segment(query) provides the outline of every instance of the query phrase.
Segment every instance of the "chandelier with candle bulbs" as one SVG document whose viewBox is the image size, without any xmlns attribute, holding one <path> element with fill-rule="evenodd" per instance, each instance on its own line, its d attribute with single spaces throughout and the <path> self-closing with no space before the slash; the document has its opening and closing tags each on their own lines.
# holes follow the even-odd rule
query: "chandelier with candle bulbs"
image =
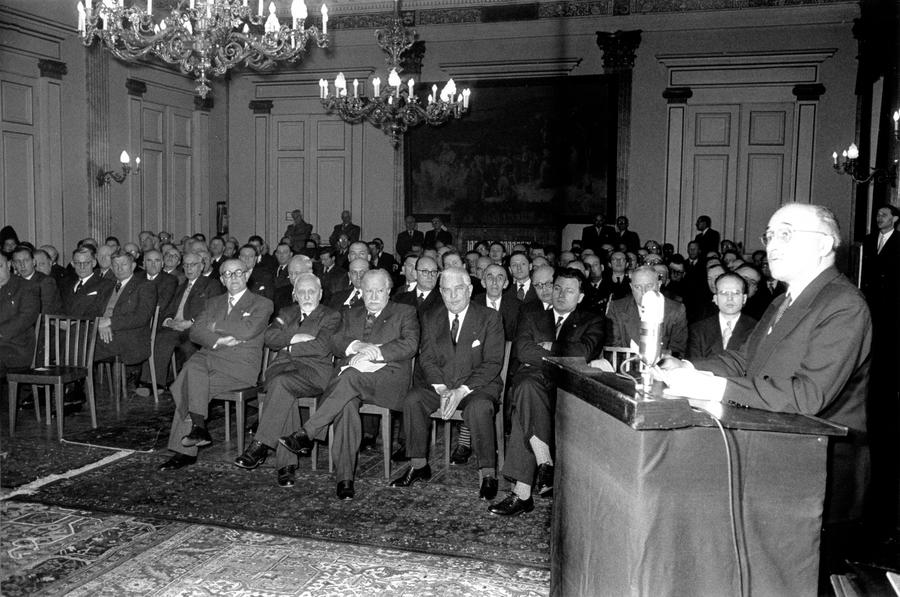
<svg viewBox="0 0 900 597">
<path fill-rule="evenodd" d="M 156 20 L 153 14 L 153 0 L 146 0 L 146 9 L 133 5 L 126 8 L 124 0 L 78 0 L 78 28 L 84 45 L 90 46 L 96 38 L 117 57 L 128 62 L 154 57 L 179 66 L 182 72 L 193 75 L 198 83 L 196 91 L 204 99 L 209 91 L 209 76 L 222 76 L 231 68 L 241 65 L 257 70 L 272 69 L 278 61 L 296 62 L 304 56 L 311 39 L 321 48 L 328 46 L 327 30 L 328 12 L 324 2 L 321 7 L 322 23 L 321 33 L 315 26 L 304 28 L 308 13 L 304 0 L 292 0 L 290 26 L 278 18 L 276 3 L 270 2 L 264 16 L 264 0 L 259 0 L 255 10 L 248 5 L 248 0 L 182 0 L 167 14 Z"/>
<path fill-rule="evenodd" d="M 375 35 L 379 47 L 388 54 L 386 61 L 390 69 L 385 86 L 379 76 L 371 80 L 371 96 L 367 95 L 366 81 L 352 80 L 352 93 L 344 74 L 339 72 L 334 81 L 333 90 L 325 79 L 319 80 L 320 98 L 328 113 L 337 112 L 342 119 L 353 124 L 366 120 L 389 135 L 395 148 L 408 128 L 423 124 L 440 125 L 452 118 L 460 118 L 469 108 L 470 92 L 468 88 L 458 91 L 452 78 L 438 91 L 438 85 L 432 86 L 424 105 L 416 95 L 414 78 L 410 78 L 404 83 L 400 76 L 402 70 L 401 57 L 415 42 L 418 33 L 406 29 L 399 13 L 399 1 L 394 1 L 394 14 L 389 27 L 376 30 Z"/>
</svg>

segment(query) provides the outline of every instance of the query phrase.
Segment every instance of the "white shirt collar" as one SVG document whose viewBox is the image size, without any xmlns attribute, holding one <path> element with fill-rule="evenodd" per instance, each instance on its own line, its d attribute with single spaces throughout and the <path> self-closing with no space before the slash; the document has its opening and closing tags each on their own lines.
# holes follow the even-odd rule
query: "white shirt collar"
<svg viewBox="0 0 900 597">
<path fill-rule="evenodd" d="M 514 281 L 514 287 L 517 292 L 520 285 L 523 287 L 523 291 L 527 294 L 531 286 L 531 282 L 530 278 L 526 278 L 525 280 L 521 281 Z"/>
<path fill-rule="evenodd" d="M 885 240 L 881 241 L 886 243 L 889 238 L 890 238 L 894 231 L 894 229 L 893 228 L 885 232 L 879 232 L 880 236 Z"/>
<path fill-rule="evenodd" d="M 92 270 L 91 274 L 84 278 L 79 278 L 77 283 L 83 286 L 93 277 L 94 274 Z"/>
<path fill-rule="evenodd" d="M 726 315 L 720 311 L 718 314 L 718 319 L 719 323 L 720 331 L 724 331 L 726 328 L 729 321 L 732 323 L 732 333 L 741 314 L 740 312 L 736 314 L 732 315 Z"/>
<path fill-rule="evenodd" d="M 564 323 L 572 312 L 566 313 L 565 314 L 561 313 L 559 313 L 554 307 L 553 311 L 554 323 L 555 324 L 559 317 L 563 317 L 563 319 L 562 323 Z"/>
<path fill-rule="evenodd" d="M 486 305 L 491 309 L 492 302 L 496 304 L 497 310 L 499 311 L 501 305 L 502 299 L 502 292 L 501 296 L 495 299 L 491 298 L 485 294 Z"/>
<path fill-rule="evenodd" d="M 130 281 L 133 277 L 133 276 L 134 275 L 130 276 L 126 279 L 121 281 L 117 280 L 115 282 L 120 284 L 120 290 L 126 286 Z"/>
<path fill-rule="evenodd" d="M 152 281 L 156 279 L 160 274 L 159 273 L 154 276 L 147 275 L 147 279 L 148 281 Z"/>
<path fill-rule="evenodd" d="M 245 289 L 233 295 L 229 295 L 226 291 L 226 295 L 230 298 L 232 297 L 234 298 L 233 303 L 235 305 L 239 302 L 242 297 L 247 291 L 246 287 Z"/>
<path fill-rule="evenodd" d="M 448 320 L 451 327 L 453 322 L 456 317 L 460 318 L 459 319 L 459 329 L 457 332 L 457 338 L 461 329 L 468 310 L 469 306 L 467 305 L 464 310 L 457 314 L 452 313 L 448 309 Z"/>
</svg>

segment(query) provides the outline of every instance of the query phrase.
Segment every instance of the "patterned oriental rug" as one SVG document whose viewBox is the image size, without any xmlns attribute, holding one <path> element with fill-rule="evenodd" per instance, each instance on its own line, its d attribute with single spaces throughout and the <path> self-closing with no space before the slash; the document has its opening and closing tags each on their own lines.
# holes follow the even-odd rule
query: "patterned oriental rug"
<svg viewBox="0 0 900 597">
<path fill-rule="evenodd" d="M 549 571 L 452 557 L 269 535 L 232 529 L 85 511 L 28 503 L 6 501 L 0 507 L 5 529 L 0 542 L 0 591 L 4 596 L 51 595 L 130 597 L 140 595 L 225 595 L 246 597 L 318 595 L 344 596 L 375 595 L 493 596 L 526 597 L 547 595 L 549 588 Z"/>
<path fill-rule="evenodd" d="M 276 487 L 274 470 L 268 463 L 253 471 L 242 470 L 228 463 L 203 461 L 179 471 L 161 473 L 155 469 L 168 455 L 134 453 L 122 459 L 40 488 L 35 494 L 12 498 L 59 506 L 170 521 L 215 525 L 232 529 L 434 554 L 465 557 L 492 562 L 549 569 L 550 500 L 535 500 L 535 511 L 522 517 L 504 518 L 488 514 L 486 503 L 477 498 L 477 480 L 468 469 L 462 480 L 460 471 L 437 470 L 430 482 L 407 490 L 388 487 L 381 473 L 380 458 L 371 459 L 361 470 L 356 482 L 356 500 L 341 502 L 334 497 L 334 476 L 323 470 L 298 469 L 296 486 L 290 490 Z"/>
<path fill-rule="evenodd" d="M 111 450 L 96 447 L 50 442 L 36 442 L 28 437 L 2 438 L 2 451 L 4 455 L 0 460 L 0 488 L 12 489 L 50 475 L 63 473 L 97 461 L 109 455 Z"/>
</svg>

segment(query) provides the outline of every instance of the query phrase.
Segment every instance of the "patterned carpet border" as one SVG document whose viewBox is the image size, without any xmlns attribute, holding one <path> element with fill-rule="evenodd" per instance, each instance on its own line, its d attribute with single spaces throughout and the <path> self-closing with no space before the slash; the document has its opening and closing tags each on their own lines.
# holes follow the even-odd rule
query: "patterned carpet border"
<svg viewBox="0 0 900 597">
<path fill-rule="evenodd" d="M 6 531 L 0 543 L 4 574 L 0 588 L 5 596 L 35 595 L 108 596 L 166 595 L 295 596 L 306 595 L 417 595 L 538 597 L 549 593 L 549 571 L 534 568 L 470 560 L 449 556 L 408 553 L 394 549 L 347 545 L 222 528 L 90 512 L 22 502 L 2 505 Z"/>
<path fill-rule="evenodd" d="M 34 438 L 15 437 L 3 437 L 2 448 L 7 455 L 0 460 L 0 488 L 13 489 L 54 474 L 59 474 L 100 460 L 111 453 L 108 448 L 66 444 L 55 442 L 35 442 Z"/>
<path fill-rule="evenodd" d="M 437 480 L 408 489 L 391 488 L 378 476 L 357 478 L 355 501 L 341 502 L 334 497 L 334 479 L 331 473 L 298 469 L 298 485 L 291 490 L 276 487 L 273 468 L 265 467 L 249 472 L 229 464 L 203 461 L 175 472 L 161 473 L 155 469 L 166 455 L 137 453 L 74 478 L 47 485 L 26 500 L 73 508 L 208 525 L 280 535 L 460 557 L 541 568 L 549 568 L 550 501 L 537 499 L 535 512 L 519 517 L 497 517 L 487 513 L 487 504 L 477 498 L 477 484 L 471 480 L 462 485 Z"/>
</svg>

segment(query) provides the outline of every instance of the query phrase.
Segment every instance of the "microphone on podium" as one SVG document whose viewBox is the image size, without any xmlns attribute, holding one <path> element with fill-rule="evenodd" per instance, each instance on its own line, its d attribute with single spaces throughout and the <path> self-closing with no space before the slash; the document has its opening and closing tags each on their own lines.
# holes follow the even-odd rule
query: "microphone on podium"
<svg viewBox="0 0 900 597">
<path fill-rule="evenodd" d="M 641 303 L 639 307 L 640 319 L 639 353 L 644 366 L 642 370 L 642 380 L 645 392 L 651 392 L 653 381 L 649 369 L 655 365 L 661 357 L 662 341 L 662 326 L 664 315 L 665 298 L 657 291 L 648 291 L 643 294 Z"/>
</svg>

